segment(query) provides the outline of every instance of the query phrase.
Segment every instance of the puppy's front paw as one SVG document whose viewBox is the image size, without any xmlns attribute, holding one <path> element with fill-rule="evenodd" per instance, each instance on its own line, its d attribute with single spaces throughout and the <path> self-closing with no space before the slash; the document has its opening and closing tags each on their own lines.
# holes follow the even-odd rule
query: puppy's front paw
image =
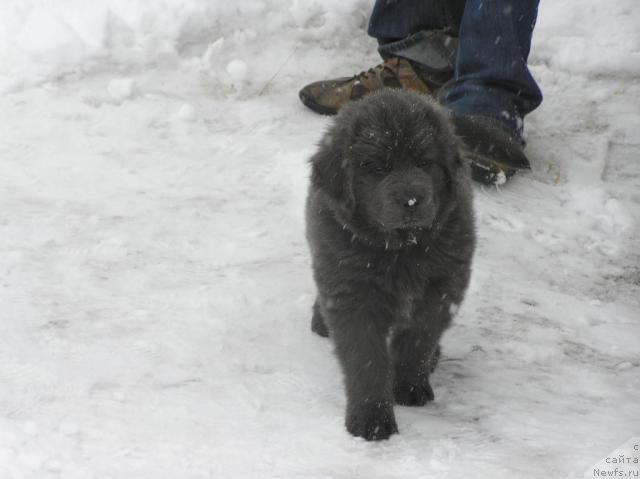
<svg viewBox="0 0 640 479">
<path fill-rule="evenodd" d="M 385 402 L 375 402 L 360 405 L 351 409 L 346 418 L 346 427 L 349 432 L 355 436 L 362 437 L 367 440 L 382 440 L 387 439 L 393 434 L 398 432 L 392 405 Z"/>
<path fill-rule="evenodd" d="M 406 380 L 399 380 L 394 388 L 394 395 L 396 403 L 400 405 L 411 406 L 423 406 L 428 402 L 434 400 L 434 393 L 427 379 L 420 384 L 414 384 Z"/>
</svg>

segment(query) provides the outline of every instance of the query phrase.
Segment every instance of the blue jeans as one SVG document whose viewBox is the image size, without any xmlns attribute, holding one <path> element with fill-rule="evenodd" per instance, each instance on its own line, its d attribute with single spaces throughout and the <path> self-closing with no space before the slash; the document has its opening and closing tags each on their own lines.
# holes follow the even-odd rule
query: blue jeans
<svg viewBox="0 0 640 479">
<path fill-rule="evenodd" d="M 430 31 L 443 30 L 458 39 L 451 66 L 455 77 L 440 89 L 439 100 L 456 115 L 490 117 L 498 121 L 521 137 L 523 118 L 541 103 L 543 95 L 528 69 L 527 63 L 539 0 L 376 0 L 370 20 L 368 34 L 378 39 L 382 56 L 394 55 L 407 58 L 429 70 L 431 64 L 435 71 L 443 67 L 443 55 L 433 55 L 433 48 L 426 47 Z"/>
</svg>

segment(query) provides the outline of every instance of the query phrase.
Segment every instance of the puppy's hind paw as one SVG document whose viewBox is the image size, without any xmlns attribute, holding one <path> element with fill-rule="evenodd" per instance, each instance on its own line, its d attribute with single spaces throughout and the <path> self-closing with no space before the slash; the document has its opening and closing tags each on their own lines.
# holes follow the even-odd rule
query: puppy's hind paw
<svg viewBox="0 0 640 479">
<path fill-rule="evenodd" d="M 347 416 L 346 421 L 346 428 L 354 436 L 362 437 L 367 441 L 388 439 L 391 435 L 398 432 L 398 430 L 393 411 L 392 406 L 384 403 L 377 402 L 370 404 L 365 404 L 353 409 Z"/>
<path fill-rule="evenodd" d="M 329 330 L 325 323 L 323 318 L 318 308 L 314 304 L 313 314 L 311 324 L 311 330 L 320 336 L 325 337 L 329 337 Z"/>
<path fill-rule="evenodd" d="M 434 393 L 428 381 L 422 384 L 413 384 L 407 381 L 400 380 L 394 387 L 394 395 L 396 403 L 400 405 L 411 406 L 423 406 L 428 402 L 434 400 Z"/>
</svg>

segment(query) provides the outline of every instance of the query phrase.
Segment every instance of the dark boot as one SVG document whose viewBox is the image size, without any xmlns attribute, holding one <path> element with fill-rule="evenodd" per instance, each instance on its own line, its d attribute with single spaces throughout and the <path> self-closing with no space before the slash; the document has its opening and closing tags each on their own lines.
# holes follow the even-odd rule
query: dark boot
<svg viewBox="0 0 640 479">
<path fill-rule="evenodd" d="M 497 121 L 487 117 L 454 116 L 453 121 L 458 135 L 463 140 L 465 148 L 464 154 L 471 162 L 472 178 L 476 181 L 486 184 L 500 185 L 504 183 L 519 170 L 530 169 L 530 164 L 524 153 L 524 143 L 516 134 L 511 132 L 502 124 Z"/>
</svg>

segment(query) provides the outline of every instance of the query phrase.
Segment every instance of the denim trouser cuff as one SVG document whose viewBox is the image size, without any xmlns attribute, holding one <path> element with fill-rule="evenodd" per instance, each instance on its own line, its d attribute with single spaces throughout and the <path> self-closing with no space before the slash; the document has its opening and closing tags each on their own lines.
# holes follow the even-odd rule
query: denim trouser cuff
<svg viewBox="0 0 640 479">
<path fill-rule="evenodd" d="M 458 39 L 445 33 L 442 29 L 432 31 L 421 31 L 401 40 L 385 44 L 379 46 L 378 51 L 384 60 L 390 57 L 401 57 L 416 63 L 426 71 L 437 73 L 450 71 L 454 70 Z"/>
</svg>

